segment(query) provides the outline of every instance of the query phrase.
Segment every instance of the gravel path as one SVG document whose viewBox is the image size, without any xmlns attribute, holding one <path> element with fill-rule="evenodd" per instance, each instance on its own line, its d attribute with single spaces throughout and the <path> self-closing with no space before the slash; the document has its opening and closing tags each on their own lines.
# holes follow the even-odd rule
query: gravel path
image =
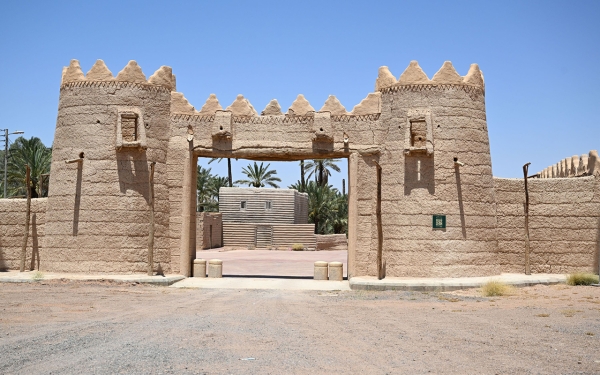
<svg viewBox="0 0 600 375">
<path fill-rule="evenodd" d="M 473 291 L 446 293 L 392 292 L 315 292 L 236 290 L 192 290 L 106 283 L 44 281 L 36 284 L 0 284 L 0 372 L 6 374 L 286 374 L 328 373 L 385 374 L 410 373 L 483 374 L 600 374 L 600 287 L 539 286 L 521 289 L 512 297 L 482 298 Z"/>
</svg>

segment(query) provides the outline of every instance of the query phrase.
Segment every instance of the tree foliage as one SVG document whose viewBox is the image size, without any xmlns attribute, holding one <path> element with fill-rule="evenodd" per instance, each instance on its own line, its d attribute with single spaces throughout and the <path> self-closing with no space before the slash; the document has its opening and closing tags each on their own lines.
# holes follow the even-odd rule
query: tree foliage
<svg viewBox="0 0 600 375">
<path fill-rule="evenodd" d="M 259 166 L 255 161 L 252 165 L 250 164 L 242 169 L 242 173 L 247 176 L 247 179 L 239 180 L 235 181 L 236 184 L 246 185 L 258 188 L 268 185 L 274 188 L 280 188 L 275 182 L 281 182 L 281 179 L 275 176 L 278 172 L 275 170 L 269 170 L 270 164 L 265 165 L 261 162 Z"/>
<path fill-rule="evenodd" d="M 226 177 L 222 177 L 211 174 L 211 168 L 207 169 L 199 166 L 197 168 L 197 210 L 201 212 L 203 211 L 210 212 L 218 212 L 219 208 L 219 189 L 222 187 L 229 187 L 229 179 Z"/>
<path fill-rule="evenodd" d="M 348 221 L 348 202 L 347 195 L 343 194 L 328 184 L 328 179 L 331 175 L 331 171 L 341 172 L 337 165 L 338 159 L 316 159 L 300 163 L 301 175 L 301 179 L 288 187 L 308 194 L 309 202 L 309 222 L 315 224 L 315 234 L 336 234 L 347 233 Z M 314 181 L 305 182 L 309 179 L 314 176 Z"/>
<path fill-rule="evenodd" d="M 228 170 L 228 187 L 233 187 L 232 176 L 231 158 L 227 158 Z M 219 164 L 223 159 L 224 158 L 211 158 L 208 163 L 209 164 L 210 164 L 216 160 Z"/>
<path fill-rule="evenodd" d="M 47 196 L 47 177 L 45 181 L 44 191 L 40 191 L 40 181 L 43 174 L 48 174 L 50 169 L 52 154 L 51 148 L 46 147 L 40 139 L 32 136 L 29 140 L 23 137 L 19 137 L 10 145 L 8 153 L 7 190 L 7 196 L 27 196 L 25 183 L 26 179 L 26 165 L 30 165 L 31 187 L 31 197 L 36 198 L 42 196 Z M 3 189 L 3 178 L 0 184 L 0 188 Z"/>
<path fill-rule="evenodd" d="M 301 190 L 302 184 L 300 181 L 288 187 L 308 194 L 308 221 L 315 224 L 315 234 L 336 234 L 347 233 L 348 207 L 347 195 L 342 194 L 330 185 L 319 185 L 314 181 L 309 181 L 306 185 L 306 191 Z"/>
<path fill-rule="evenodd" d="M 306 179 L 310 179 L 313 175 L 315 178 L 315 182 L 320 186 L 324 186 L 328 184 L 328 179 L 331 175 L 331 170 L 336 172 L 340 172 L 340 169 L 337 165 L 338 159 L 315 159 L 304 163 L 304 169 L 308 174 Z"/>
</svg>

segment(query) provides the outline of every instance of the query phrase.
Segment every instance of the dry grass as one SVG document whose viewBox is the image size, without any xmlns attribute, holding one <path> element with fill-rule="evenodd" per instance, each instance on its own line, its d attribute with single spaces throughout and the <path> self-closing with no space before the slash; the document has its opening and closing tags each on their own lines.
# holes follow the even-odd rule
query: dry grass
<svg viewBox="0 0 600 375">
<path fill-rule="evenodd" d="M 580 272 L 578 273 L 570 274 L 567 279 L 567 285 L 584 285 L 599 284 L 599 276 L 591 273 Z"/>
<path fill-rule="evenodd" d="M 492 280 L 482 285 L 481 289 L 482 295 L 486 297 L 503 296 L 510 295 L 514 294 L 514 287 L 507 284 L 499 281 Z"/>
<path fill-rule="evenodd" d="M 462 301 L 459 298 L 449 297 L 443 295 L 439 295 L 438 298 L 440 300 L 442 300 L 452 302 L 457 302 Z"/>
<path fill-rule="evenodd" d="M 576 313 L 582 312 L 581 310 L 567 309 L 566 310 L 562 310 L 561 313 L 562 314 L 566 317 L 571 317 L 575 316 Z"/>
<path fill-rule="evenodd" d="M 549 317 L 550 315 L 546 313 L 541 313 L 543 314 L 537 314 L 536 317 Z"/>
<path fill-rule="evenodd" d="M 33 281 L 40 281 L 44 279 L 44 275 L 43 272 L 39 271 L 37 271 L 33 273 L 31 278 L 32 278 Z"/>
<path fill-rule="evenodd" d="M 300 243 L 296 243 L 292 245 L 292 250 L 295 251 L 303 251 L 304 249 L 304 245 Z"/>
</svg>

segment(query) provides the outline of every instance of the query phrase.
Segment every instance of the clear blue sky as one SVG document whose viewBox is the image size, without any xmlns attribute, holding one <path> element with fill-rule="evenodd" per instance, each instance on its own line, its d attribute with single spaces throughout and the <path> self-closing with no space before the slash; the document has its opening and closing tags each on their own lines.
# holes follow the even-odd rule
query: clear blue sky
<svg viewBox="0 0 600 375">
<path fill-rule="evenodd" d="M 48 146 L 52 142 L 56 118 L 61 70 L 73 58 L 79 59 L 83 70 L 87 72 L 97 58 L 103 59 L 115 75 L 130 59 L 136 59 L 148 77 L 161 65 L 170 65 L 177 76 L 177 88 L 199 109 L 210 93 L 216 93 L 223 106 L 229 105 L 239 93 L 245 95 L 259 112 L 274 97 L 286 110 L 300 92 L 318 109 L 330 94 L 335 94 L 349 110 L 373 90 L 378 67 L 386 64 L 397 78 L 411 60 L 417 60 L 431 78 L 445 60 L 451 60 L 461 76 L 467 73 L 470 63 L 478 63 L 485 74 L 487 111 L 494 175 L 502 177 L 520 177 L 524 162 L 532 162 L 531 170 L 535 172 L 566 157 L 600 148 L 600 124 L 597 114 L 600 102 L 600 1 L 295 1 L 5 1 L 0 6 L 0 68 L 3 74 L 0 93 L 0 128 L 25 130 L 27 136 L 39 136 Z M 297 167 L 277 167 L 286 185 L 298 179 Z"/>
</svg>

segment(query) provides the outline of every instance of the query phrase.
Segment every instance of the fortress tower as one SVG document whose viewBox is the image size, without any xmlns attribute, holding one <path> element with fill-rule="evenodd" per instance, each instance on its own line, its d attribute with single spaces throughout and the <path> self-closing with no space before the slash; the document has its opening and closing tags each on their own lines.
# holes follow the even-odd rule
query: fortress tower
<svg viewBox="0 0 600 375">
<path fill-rule="evenodd" d="M 114 77 L 102 60 L 98 60 L 85 77 L 77 61 L 73 60 L 63 71 L 58 113 L 54 142 L 46 223 L 46 234 L 41 268 L 61 272 L 143 272 L 147 266 L 148 233 L 149 163 L 155 162 L 155 263 L 169 273 L 170 255 L 168 248 L 168 206 L 166 180 L 167 146 L 170 134 L 170 112 L 171 90 L 175 88 L 175 81 L 170 68 L 161 67 L 148 81 L 138 64 L 132 61 Z"/>
<path fill-rule="evenodd" d="M 383 247 L 386 255 L 388 276 L 417 276 L 488 275 L 499 271 L 496 259 L 496 212 L 488 132 L 486 123 L 485 96 L 483 76 L 477 65 L 473 64 L 465 78 L 459 75 L 449 61 L 430 79 L 413 60 L 397 81 L 386 67 L 381 67 L 375 88 L 381 93 L 381 129 L 386 132 L 379 162 L 382 171 L 381 184 Z M 441 215 L 437 219 L 445 222 L 446 228 L 433 229 L 434 215 Z"/>
</svg>

